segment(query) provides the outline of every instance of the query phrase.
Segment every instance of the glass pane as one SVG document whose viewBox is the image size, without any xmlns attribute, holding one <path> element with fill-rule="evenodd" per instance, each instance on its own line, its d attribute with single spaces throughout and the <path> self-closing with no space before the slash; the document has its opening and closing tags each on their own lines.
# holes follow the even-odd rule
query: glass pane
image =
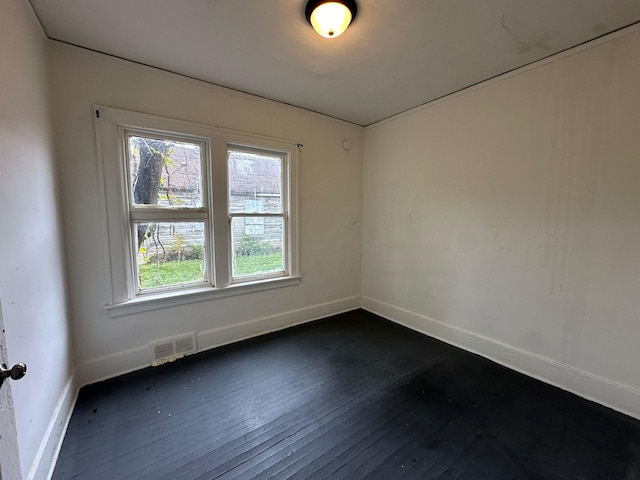
<svg viewBox="0 0 640 480">
<path fill-rule="evenodd" d="M 136 237 L 139 288 L 144 290 L 206 281 L 205 256 L 205 222 L 172 222 L 170 223 L 136 223 L 134 233 Z"/>
<path fill-rule="evenodd" d="M 163 140 L 138 136 L 129 136 L 129 161 L 131 177 L 131 193 L 133 205 L 158 205 L 171 208 L 202 207 L 201 154 L 201 145 L 166 139 Z"/>
<path fill-rule="evenodd" d="M 233 248 L 232 267 L 232 274 L 233 278 L 270 274 L 284 271 L 284 258 L 283 254 L 284 236 L 284 223 L 282 217 L 232 217 L 232 244 Z"/>
<path fill-rule="evenodd" d="M 229 212 L 234 213 L 282 213 L 282 159 L 277 156 L 271 156 L 267 154 L 257 154 L 234 150 L 228 150 L 229 206 Z"/>
</svg>

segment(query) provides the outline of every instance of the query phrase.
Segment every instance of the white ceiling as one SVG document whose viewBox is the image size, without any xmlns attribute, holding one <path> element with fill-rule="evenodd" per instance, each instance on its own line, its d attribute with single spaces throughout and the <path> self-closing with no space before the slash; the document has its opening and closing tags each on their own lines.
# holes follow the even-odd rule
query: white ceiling
<svg viewBox="0 0 640 480">
<path fill-rule="evenodd" d="M 304 19 L 305 0 L 30 0 L 48 37 L 325 114 L 361 125 L 367 125 L 631 24 L 640 21 L 640 0 L 358 0 L 358 14 L 350 28 L 339 38 L 325 39 L 316 34 Z"/>
</svg>

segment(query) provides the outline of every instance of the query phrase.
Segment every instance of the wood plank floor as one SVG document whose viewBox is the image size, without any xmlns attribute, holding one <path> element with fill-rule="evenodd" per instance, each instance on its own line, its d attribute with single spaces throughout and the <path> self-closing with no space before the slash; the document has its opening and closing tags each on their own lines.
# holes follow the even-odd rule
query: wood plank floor
<svg viewBox="0 0 640 480">
<path fill-rule="evenodd" d="M 567 479 L 640 480 L 640 422 L 514 372 L 489 361 L 408 330 L 363 311 L 357 311 L 197 355 L 157 368 L 150 368 L 81 389 L 53 477 L 54 480 L 81 479 L 168 479 L 395 479 Z"/>
</svg>

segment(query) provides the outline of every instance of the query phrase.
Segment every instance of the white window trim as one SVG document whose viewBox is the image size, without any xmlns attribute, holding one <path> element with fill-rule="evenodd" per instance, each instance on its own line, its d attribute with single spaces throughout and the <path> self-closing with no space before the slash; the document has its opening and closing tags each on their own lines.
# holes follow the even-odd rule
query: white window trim
<svg viewBox="0 0 640 480">
<path fill-rule="evenodd" d="M 126 151 L 129 136 L 142 135 L 159 138 L 157 132 L 144 129 L 119 126 L 118 133 L 121 141 L 125 140 L 122 150 L 123 157 L 121 161 L 125 177 L 121 179 L 122 186 L 128 186 L 122 190 L 126 212 L 128 228 L 126 234 L 131 256 L 128 266 L 127 297 L 131 299 L 149 295 L 154 295 L 175 290 L 179 291 L 189 288 L 202 288 L 213 282 L 213 265 L 208 254 L 206 268 L 207 278 L 203 281 L 182 286 L 175 286 L 159 289 L 138 291 L 134 265 L 136 263 L 135 242 L 132 225 L 136 221 L 156 221 L 165 222 L 193 220 L 205 223 L 205 234 L 208 244 L 213 236 L 211 222 L 212 216 L 210 186 L 210 168 L 212 160 L 210 154 L 211 143 L 209 138 L 201 138 L 173 133 L 167 136 L 171 139 L 199 145 L 201 149 L 201 176 L 202 208 L 170 209 L 153 205 L 133 205 L 129 181 L 131 177 L 129 156 Z"/>
<path fill-rule="evenodd" d="M 104 214 L 103 235 L 108 242 L 105 251 L 108 290 L 105 307 L 111 317 L 126 315 L 156 309 L 299 284 L 301 280 L 298 261 L 298 180 L 298 146 L 296 142 L 257 135 L 99 105 L 93 105 L 101 194 L 101 210 Z M 124 180 L 127 170 L 125 162 L 126 156 L 122 139 L 125 130 L 167 135 L 206 143 L 205 167 L 202 173 L 209 206 L 209 229 L 212 233 L 208 241 L 213 243 L 207 266 L 212 284 L 198 284 L 164 290 L 136 293 L 135 271 L 129 214 L 127 184 Z M 285 217 L 285 275 L 268 278 L 250 278 L 232 283 L 231 272 L 230 218 L 227 211 L 228 198 L 227 175 L 227 149 L 239 146 L 286 154 L 286 169 L 283 173 L 283 181 L 288 187 L 283 198 Z"/>
<path fill-rule="evenodd" d="M 290 165 L 291 161 L 289 152 L 275 151 L 273 150 L 238 144 L 228 144 L 228 150 L 232 150 L 247 153 L 264 154 L 268 155 L 272 154 L 281 159 L 282 173 L 281 175 L 282 189 L 281 193 L 282 213 L 243 213 L 245 212 L 232 213 L 228 210 L 228 219 L 231 223 L 233 218 L 248 218 L 246 217 L 265 218 L 274 217 L 283 219 L 284 232 L 288 231 L 290 202 L 289 197 L 289 191 L 292 184 L 289 177 Z M 259 281 L 265 279 L 283 277 L 289 276 L 289 268 L 290 262 L 288 258 L 284 259 L 285 267 L 284 271 L 262 274 L 251 276 L 233 277 L 232 271 L 230 271 L 230 283 L 235 284 Z M 285 233 L 284 244 L 284 251 L 289 253 L 289 238 Z M 228 242 L 232 241 L 231 236 L 232 230 L 231 225 L 228 230 Z M 231 203 L 230 195 L 227 202 Z"/>
</svg>

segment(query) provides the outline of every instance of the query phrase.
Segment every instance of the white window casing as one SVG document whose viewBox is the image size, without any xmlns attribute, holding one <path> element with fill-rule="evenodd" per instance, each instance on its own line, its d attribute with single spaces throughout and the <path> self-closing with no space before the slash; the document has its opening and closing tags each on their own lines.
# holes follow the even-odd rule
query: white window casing
<svg viewBox="0 0 640 480">
<path fill-rule="evenodd" d="M 94 111 L 99 172 L 99 185 L 102 189 L 103 235 L 106 241 L 105 256 L 107 275 L 106 308 L 113 317 L 169 306 L 299 284 L 301 279 L 298 268 L 297 197 L 298 147 L 295 142 L 255 135 L 137 112 L 96 105 Z M 231 232 L 232 218 L 239 215 L 229 212 L 228 153 L 230 149 L 267 154 L 281 159 L 282 171 L 281 211 L 274 214 L 254 212 L 240 216 L 256 218 L 280 217 L 284 227 L 282 246 L 283 268 L 275 273 L 231 277 L 233 251 Z M 134 206 L 130 198 L 128 156 L 126 143 L 129 135 L 143 135 L 196 144 L 201 148 L 202 207 L 171 209 L 153 205 Z M 205 281 L 148 290 L 138 290 L 136 240 L 133 235 L 133 223 L 135 221 L 192 221 L 204 224 L 206 275 Z"/>
</svg>

